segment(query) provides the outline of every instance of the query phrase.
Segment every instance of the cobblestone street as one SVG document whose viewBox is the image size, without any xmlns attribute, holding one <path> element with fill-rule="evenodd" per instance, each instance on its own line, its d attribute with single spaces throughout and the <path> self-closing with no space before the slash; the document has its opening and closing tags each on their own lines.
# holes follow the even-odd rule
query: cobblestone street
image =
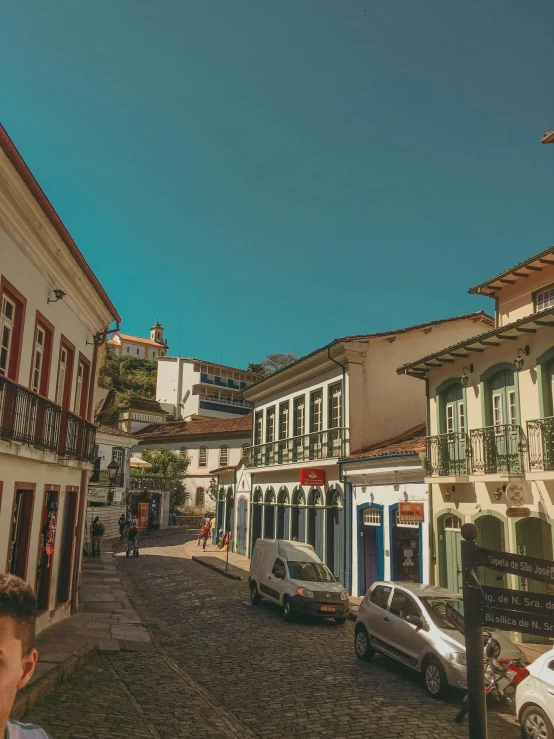
<svg viewBox="0 0 554 739">
<path fill-rule="evenodd" d="M 55 693 L 32 710 L 26 719 L 43 725 L 53 739 L 131 737 L 195 737 L 199 739 L 215 737 L 355 737 L 404 738 L 467 737 L 467 724 L 454 724 L 458 696 L 443 704 L 428 697 L 416 676 L 378 656 L 370 665 L 356 660 L 353 649 L 353 622 L 340 626 L 330 623 L 285 623 L 276 607 L 266 604 L 250 606 L 247 583 L 230 580 L 182 556 L 182 544 L 187 536 L 179 531 L 143 538 L 139 560 L 117 556 L 118 567 L 133 603 L 145 623 L 157 623 L 162 629 L 152 631 L 155 652 L 100 652 Z M 512 715 L 492 711 L 489 715 L 489 738 L 515 739 L 520 735 Z"/>
</svg>

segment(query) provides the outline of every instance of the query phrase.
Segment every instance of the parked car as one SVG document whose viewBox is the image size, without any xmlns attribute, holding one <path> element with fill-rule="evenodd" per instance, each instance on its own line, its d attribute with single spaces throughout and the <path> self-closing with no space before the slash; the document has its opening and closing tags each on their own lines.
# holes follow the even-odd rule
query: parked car
<svg viewBox="0 0 554 739">
<path fill-rule="evenodd" d="M 554 649 L 550 649 L 526 667 L 529 674 L 517 687 L 515 699 L 516 711 L 522 730 L 523 736 L 529 739 L 554 739 Z"/>
<path fill-rule="evenodd" d="M 260 603 L 262 596 L 282 607 L 284 619 L 288 621 L 296 614 L 301 614 L 333 619 L 340 624 L 345 622 L 349 612 L 349 599 L 347 591 L 336 579 L 326 565 L 322 563 L 311 545 L 290 540 L 258 539 L 255 544 L 250 567 L 249 583 L 252 603 L 256 605 Z"/>
<path fill-rule="evenodd" d="M 369 661 L 378 651 L 422 673 L 426 689 L 432 697 L 439 699 L 444 695 L 449 685 L 459 688 L 467 689 L 465 639 L 456 626 L 463 622 L 463 602 L 459 594 L 440 587 L 414 583 L 375 582 L 368 591 L 361 605 L 355 628 L 355 651 L 358 658 Z M 523 653 L 502 632 L 494 631 L 493 635 L 499 645 L 499 656 L 514 660 L 524 659 Z"/>
</svg>

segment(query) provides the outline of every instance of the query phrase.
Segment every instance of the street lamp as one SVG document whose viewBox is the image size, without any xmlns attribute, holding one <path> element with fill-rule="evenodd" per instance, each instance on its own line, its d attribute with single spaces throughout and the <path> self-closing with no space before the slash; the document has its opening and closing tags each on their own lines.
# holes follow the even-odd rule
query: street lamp
<svg viewBox="0 0 554 739">
<path fill-rule="evenodd" d="M 107 466 L 109 478 L 110 487 L 115 484 L 117 476 L 119 469 L 119 464 L 114 460 Z"/>
</svg>

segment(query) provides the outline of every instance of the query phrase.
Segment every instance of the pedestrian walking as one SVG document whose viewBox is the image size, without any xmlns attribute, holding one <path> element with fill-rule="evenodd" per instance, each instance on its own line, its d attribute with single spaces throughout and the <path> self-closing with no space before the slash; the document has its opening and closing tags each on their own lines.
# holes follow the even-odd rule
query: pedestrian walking
<svg viewBox="0 0 554 739">
<path fill-rule="evenodd" d="M 0 631 L 0 652 L 3 656 L 0 671 L 2 689 L 0 693 L 0 736 L 6 739 L 48 739 L 47 734 L 38 726 L 27 723 L 22 723 L 9 718 L 17 691 L 23 688 L 31 679 L 37 662 L 38 654 L 34 646 L 36 609 L 36 597 L 30 586 L 14 575 L 0 574 L 0 617 L 2 624 Z"/>
<path fill-rule="evenodd" d="M 118 524 L 119 522 L 120 541 L 123 541 L 125 534 L 125 533 L 127 526 L 127 520 L 126 516 L 123 512 L 119 519 Z"/>
<path fill-rule="evenodd" d="M 92 548 L 92 556 L 100 556 L 101 546 L 101 541 L 105 531 L 105 527 L 101 522 L 99 516 L 96 516 L 93 522 L 91 530 Z"/>
<path fill-rule="evenodd" d="M 208 518 L 208 522 L 204 524 L 200 530 L 198 541 L 198 545 L 200 545 L 200 541 L 203 540 L 203 551 L 205 551 L 207 542 L 211 535 L 211 528 L 210 523 Z"/>
</svg>

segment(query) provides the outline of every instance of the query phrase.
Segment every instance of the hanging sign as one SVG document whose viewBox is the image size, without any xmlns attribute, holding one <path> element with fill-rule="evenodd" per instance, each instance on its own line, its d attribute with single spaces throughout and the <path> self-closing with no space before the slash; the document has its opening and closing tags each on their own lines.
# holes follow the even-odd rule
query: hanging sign
<svg viewBox="0 0 554 739">
<path fill-rule="evenodd" d="M 424 523 L 424 503 L 408 502 L 399 502 L 399 523 L 405 524 L 406 523 Z"/>
<path fill-rule="evenodd" d="M 551 615 L 540 616 L 535 614 L 526 614 L 519 611 L 491 608 L 487 608 L 482 611 L 481 621 L 481 625 L 493 629 L 508 631 L 514 631 L 541 636 L 554 637 L 554 621 Z"/>
<path fill-rule="evenodd" d="M 512 507 L 520 507 L 531 502 L 531 497 L 525 481 L 521 480 L 517 480 L 508 484 L 506 491 L 506 496 L 511 508 Z"/>
<path fill-rule="evenodd" d="M 321 486 L 325 484 L 326 480 L 326 470 L 319 468 L 300 468 L 300 484 L 304 486 Z"/>
<path fill-rule="evenodd" d="M 481 587 L 485 594 L 488 606 L 492 608 L 501 609 L 508 608 L 515 611 L 522 611 L 527 614 L 534 614 L 546 616 L 554 620 L 554 595 L 515 590 L 504 589 L 486 586 Z"/>
<path fill-rule="evenodd" d="M 517 508 L 506 508 L 506 517 L 522 518 L 529 517 L 531 513 L 530 509 L 525 507 Z"/>
<path fill-rule="evenodd" d="M 538 581 L 554 584 L 554 562 L 512 553 L 502 552 L 498 552 L 490 550 L 477 548 L 477 560 L 475 564 L 484 566 L 491 569 L 503 572 L 507 572 Z"/>
</svg>

